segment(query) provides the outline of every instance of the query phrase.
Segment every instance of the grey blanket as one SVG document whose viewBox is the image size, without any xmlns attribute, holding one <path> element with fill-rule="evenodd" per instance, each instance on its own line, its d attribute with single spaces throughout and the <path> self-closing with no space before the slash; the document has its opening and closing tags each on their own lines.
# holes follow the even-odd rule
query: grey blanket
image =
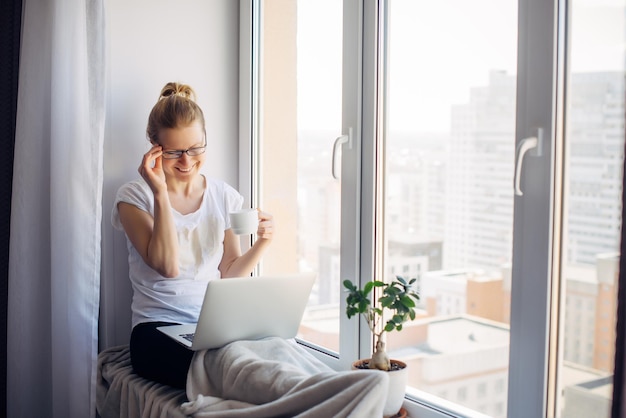
<svg viewBox="0 0 626 418">
<path fill-rule="evenodd" d="M 179 405 L 187 400 L 184 390 L 160 384 L 141 377 L 133 372 L 128 345 L 109 348 L 101 352 L 98 357 L 98 369 L 96 393 L 96 405 L 98 416 L 102 418 L 186 418 Z"/>
<path fill-rule="evenodd" d="M 271 338 L 258 341 L 237 341 L 217 350 L 196 351 L 189 371 L 187 383 L 187 396 L 190 401 L 182 405 L 183 412 L 194 417 L 231 417 L 250 418 L 273 417 L 382 417 L 382 411 L 387 392 L 388 376 L 384 372 L 366 371 L 333 371 L 291 340 Z"/>
<path fill-rule="evenodd" d="M 322 363 L 292 340 L 274 338 L 258 341 L 238 341 L 216 350 L 200 351 L 195 354 L 188 375 L 187 392 L 147 380 L 135 374 L 132 369 L 128 346 L 113 347 L 99 354 L 96 403 L 99 416 L 103 418 L 140 418 L 229 417 L 250 418 L 273 417 L 353 417 L 358 418 L 381 417 L 388 386 L 388 377 L 386 373 L 374 371 L 353 371 L 337 372 Z"/>
</svg>

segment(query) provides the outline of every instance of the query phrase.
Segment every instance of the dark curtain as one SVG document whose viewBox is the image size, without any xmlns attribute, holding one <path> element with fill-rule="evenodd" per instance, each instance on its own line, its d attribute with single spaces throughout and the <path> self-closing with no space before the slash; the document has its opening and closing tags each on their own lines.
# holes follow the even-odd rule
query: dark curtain
<svg viewBox="0 0 626 418">
<path fill-rule="evenodd" d="M 626 390 L 624 379 L 626 359 L 626 257 L 623 255 L 626 254 L 626 229 L 623 224 L 626 214 L 626 206 L 625 195 L 626 185 L 623 179 L 622 194 L 622 224 L 620 254 L 620 267 L 618 285 L 617 333 L 615 351 L 615 364 L 613 393 L 612 418 L 621 418 L 626 417 L 626 406 L 623 400 Z M 625 180 L 626 178 L 626 158 L 624 158 L 624 169 L 623 174 Z M 625 157 L 626 155 L 626 143 L 625 145 Z"/>
<path fill-rule="evenodd" d="M 0 348 L 0 415 L 6 415 L 7 405 L 6 393 L 7 383 L 7 318 L 8 272 L 11 202 L 13 163 L 13 157 L 16 123 L 18 80 L 20 42 L 22 7 L 22 0 L 9 0 L 0 2 L 0 153 L 0 337 L 2 341 Z"/>
</svg>

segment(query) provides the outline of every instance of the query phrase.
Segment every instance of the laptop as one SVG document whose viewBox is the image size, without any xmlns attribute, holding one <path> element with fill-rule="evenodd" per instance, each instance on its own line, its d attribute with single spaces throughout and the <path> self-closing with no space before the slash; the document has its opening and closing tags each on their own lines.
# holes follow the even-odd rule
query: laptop
<svg viewBox="0 0 626 418">
<path fill-rule="evenodd" d="M 157 329 L 193 351 L 217 348 L 238 340 L 254 340 L 270 337 L 295 338 L 315 280 L 315 274 L 297 274 L 286 276 L 268 276 L 233 278 L 212 280 L 208 284 L 197 324 L 175 325 L 159 327 Z"/>
</svg>

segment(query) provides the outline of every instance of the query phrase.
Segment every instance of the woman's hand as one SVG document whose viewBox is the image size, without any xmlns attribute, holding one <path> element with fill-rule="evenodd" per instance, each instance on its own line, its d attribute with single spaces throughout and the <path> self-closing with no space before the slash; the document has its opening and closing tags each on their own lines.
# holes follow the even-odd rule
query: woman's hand
<svg viewBox="0 0 626 418">
<path fill-rule="evenodd" d="M 257 209 L 258 213 L 259 222 L 257 232 L 257 239 L 262 240 L 270 240 L 273 238 L 274 228 L 274 223 L 273 216 L 270 214 Z"/>
<path fill-rule="evenodd" d="M 222 278 L 235 277 L 240 277 L 248 275 L 252 272 L 260 260 L 262 255 L 270 245 L 274 232 L 274 221 L 272 215 L 257 209 L 259 222 L 257 230 L 257 239 L 250 249 L 242 255 L 241 253 L 240 240 L 231 229 L 225 230 L 224 247 L 224 251 L 219 268 Z"/>
<path fill-rule="evenodd" d="M 162 147 L 159 145 L 153 145 L 151 149 L 144 155 L 141 164 L 138 169 L 138 172 L 150 187 L 155 195 L 159 192 L 167 191 L 167 185 L 165 175 L 162 166 Z"/>
</svg>

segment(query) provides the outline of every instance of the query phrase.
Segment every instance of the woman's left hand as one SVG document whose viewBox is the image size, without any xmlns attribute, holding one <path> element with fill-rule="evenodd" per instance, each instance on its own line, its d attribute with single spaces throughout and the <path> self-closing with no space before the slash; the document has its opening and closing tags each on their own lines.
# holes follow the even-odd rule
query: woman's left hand
<svg viewBox="0 0 626 418">
<path fill-rule="evenodd" d="M 271 214 L 264 212 L 257 208 L 258 212 L 259 222 L 257 232 L 257 239 L 270 240 L 273 238 L 274 228 L 274 222 L 273 217 Z"/>
</svg>

